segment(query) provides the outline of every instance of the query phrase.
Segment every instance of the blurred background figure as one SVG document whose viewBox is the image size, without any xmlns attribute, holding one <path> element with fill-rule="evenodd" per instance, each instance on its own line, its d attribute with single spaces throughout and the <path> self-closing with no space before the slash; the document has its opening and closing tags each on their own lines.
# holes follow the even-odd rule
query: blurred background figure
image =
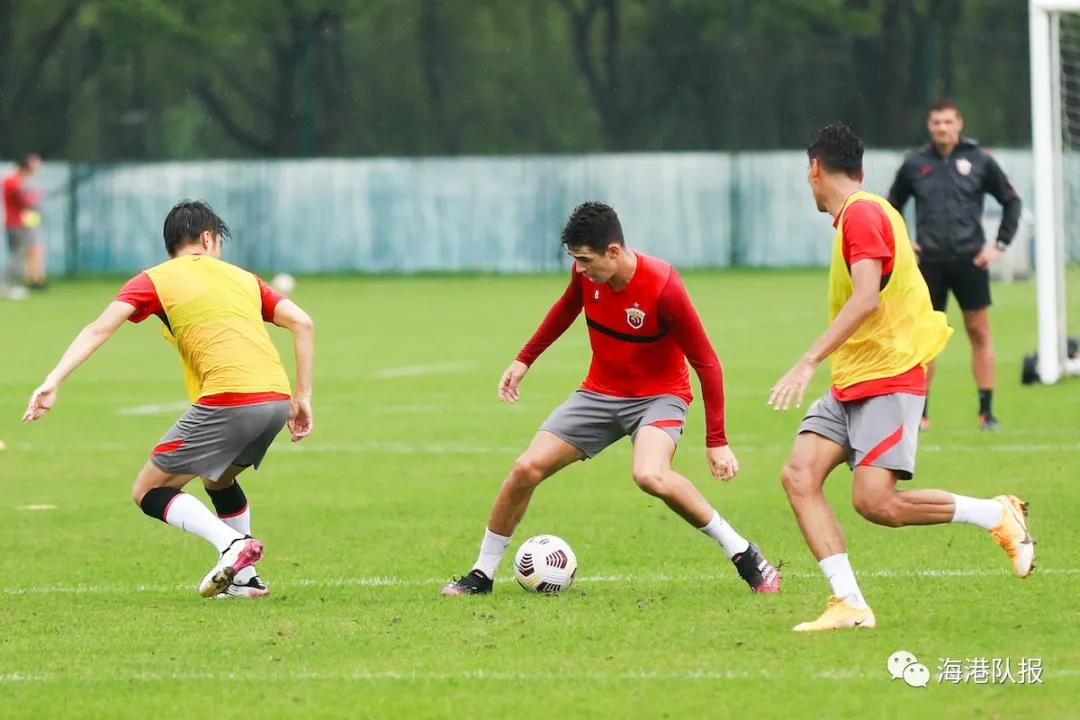
<svg viewBox="0 0 1080 720">
<path fill-rule="evenodd" d="M 5 225 L 8 247 L 8 260 L 5 275 L 6 292 L 13 300 L 25 297 L 23 282 L 32 289 L 42 289 L 46 286 L 45 275 L 44 247 L 38 229 L 41 224 L 41 216 L 37 206 L 41 193 L 25 188 L 25 181 L 36 172 L 41 163 L 40 157 L 34 154 L 27 154 L 21 158 L 14 172 L 5 177 L 3 183 L 3 197 L 5 213 Z"/>
</svg>

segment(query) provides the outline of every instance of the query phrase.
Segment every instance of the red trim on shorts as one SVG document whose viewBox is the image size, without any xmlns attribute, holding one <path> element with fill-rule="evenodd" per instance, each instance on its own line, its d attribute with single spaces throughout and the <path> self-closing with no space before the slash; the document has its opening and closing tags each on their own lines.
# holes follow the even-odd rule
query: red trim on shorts
<svg viewBox="0 0 1080 720">
<path fill-rule="evenodd" d="M 858 465 L 861 466 L 869 466 L 884 454 L 900 443 L 903 435 L 903 424 L 901 424 L 894 432 L 883 440 L 868 453 Z"/>
<path fill-rule="evenodd" d="M 237 517 L 248 511 L 249 507 L 249 503 L 245 503 L 242 509 L 236 512 L 227 514 L 219 514 L 218 517 L 223 520 L 232 518 Z"/>
<path fill-rule="evenodd" d="M 159 444 L 153 449 L 151 455 L 153 456 L 161 454 L 165 454 L 179 449 L 183 445 L 184 441 L 183 437 L 178 439 Z"/>
<path fill-rule="evenodd" d="M 163 511 L 162 517 L 162 521 L 167 522 L 167 515 L 170 508 L 173 503 L 178 497 L 185 493 L 179 492 L 172 497 L 166 505 Z"/>
<path fill-rule="evenodd" d="M 257 392 L 253 393 L 225 392 L 201 397 L 195 403 L 207 406 L 239 406 L 291 399 L 290 395 L 277 392 Z"/>
<path fill-rule="evenodd" d="M 678 427 L 683 426 L 684 422 L 683 420 L 675 419 L 661 419 L 648 423 L 647 425 L 659 428 Z"/>
</svg>

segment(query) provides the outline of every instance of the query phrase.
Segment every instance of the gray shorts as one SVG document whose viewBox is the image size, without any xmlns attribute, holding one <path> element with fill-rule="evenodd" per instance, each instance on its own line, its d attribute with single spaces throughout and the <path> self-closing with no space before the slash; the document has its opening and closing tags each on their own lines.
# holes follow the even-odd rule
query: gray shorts
<svg viewBox="0 0 1080 720">
<path fill-rule="evenodd" d="M 878 467 L 895 471 L 900 479 L 911 479 L 915 469 L 919 424 L 925 400 L 925 396 L 906 393 L 895 393 L 849 402 L 839 402 L 830 390 L 810 406 L 799 428 L 799 433 L 812 432 L 836 443 L 844 448 L 849 466 L 853 469 L 860 465 Z"/>
<path fill-rule="evenodd" d="M 287 399 L 249 405 L 219 406 L 193 405 L 166 433 L 151 454 L 151 461 L 163 472 L 180 475 L 193 475 L 216 480 L 232 465 L 258 467 L 274 439 L 284 426 L 288 416 L 290 403 Z"/>
<path fill-rule="evenodd" d="M 684 401 L 672 395 L 663 395 L 634 398 L 613 397 L 578 389 L 567 401 L 552 412 L 539 429 L 555 435 L 581 451 L 585 459 L 592 458 L 613 443 L 626 436 L 635 438 L 639 429 L 647 425 L 657 426 L 669 434 L 677 445 L 682 433 L 688 408 Z"/>
</svg>

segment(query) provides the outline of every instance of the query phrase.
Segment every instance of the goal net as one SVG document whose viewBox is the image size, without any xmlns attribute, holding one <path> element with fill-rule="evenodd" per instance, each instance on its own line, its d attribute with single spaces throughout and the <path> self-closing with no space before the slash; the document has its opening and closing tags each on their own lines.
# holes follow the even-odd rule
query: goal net
<svg viewBox="0 0 1080 720">
<path fill-rule="evenodd" d="M 1032 127 L 1035 193 L 1034 202 L 1036 249 L 1035 253 L 1038 303 L 1038 354 L 1025 359 L 1025 380 L 1037 378 L 1045 383 L 1053 383 L 1065 375 L 1080 375 L 1080 361 L 1074 341 L 1069 343 L 1069 326 L 1080 326 L 1080 269 L 1068 263 L 1080 261 L 1080 0 L 1030 0 L 1030 28 Z M 1069 285 L 1074 285 L 1070 298 Z"/>
</svg>

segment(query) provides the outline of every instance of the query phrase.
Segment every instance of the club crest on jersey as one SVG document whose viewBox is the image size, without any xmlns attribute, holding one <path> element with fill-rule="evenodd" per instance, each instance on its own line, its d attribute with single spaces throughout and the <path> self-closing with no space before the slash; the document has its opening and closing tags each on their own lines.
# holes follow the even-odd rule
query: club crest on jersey
<svg viewBox="0 0 1080 720">
<path fill-rule="evenodd" d="M 646 313 L 637 307 L 625 308 L 627 323 L 635 330 L 642 328 L 644 324 Z"/>
<path fill-rule="evenodd" d="M 956 169 L 961 175 L 966 176 L 970 174 L 972 170 L 972 165 L 971 161 L 965 158 L 961 158 L 956 161 Z"/>
</svg>

